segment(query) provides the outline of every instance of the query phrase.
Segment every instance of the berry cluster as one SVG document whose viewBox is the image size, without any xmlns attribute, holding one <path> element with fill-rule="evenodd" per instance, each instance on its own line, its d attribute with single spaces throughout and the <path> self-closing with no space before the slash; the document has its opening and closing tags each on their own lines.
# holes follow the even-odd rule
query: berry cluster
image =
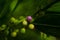
<svg viewBox="0 0 60 40">
<path fill-rule="evenodd" d="M 13 37 L 16 37 L 18 32 L 20 31 L 20 32 L 24 34 L 25 32 L 26 34 L 26 28 L 33 29 L 34 29 L 34 24 L 31 23 L 35 20 L 30 16 L 25 17 L 21 16 L 20 16 L 19 19 L 17 19 L 13 17 L 10 19 L 10 22 L 14 24 L 18 24 L 16 25 L 21 24 L 22 24 L 23 28 L 22 26 L 20 30 L 18 29 L 11 33 L 12 38 Z"/>
</svg>

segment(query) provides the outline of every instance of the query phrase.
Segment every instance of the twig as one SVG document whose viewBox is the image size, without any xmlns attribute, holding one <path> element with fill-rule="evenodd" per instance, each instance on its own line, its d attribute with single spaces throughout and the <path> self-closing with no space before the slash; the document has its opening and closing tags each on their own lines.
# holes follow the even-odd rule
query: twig
<svg viewBox="0 0 60 40">
<path fill-rule="evenodd" d="M 60 27 L 60 26 L 51 25 L 47 24 L 40 24 L 34 23 L 35 25 L 44 26 L 55 27 Z"/>
<path fill-rule="evenodd" d="M 54 4 L 60 1 L 56 0 L 55 1 L 49 4 L 45 7 L 43 9 L 39 9 L 34 15 L 35 15 L 42 11 L 45 11 L 49 8 Z"/>
</svg>

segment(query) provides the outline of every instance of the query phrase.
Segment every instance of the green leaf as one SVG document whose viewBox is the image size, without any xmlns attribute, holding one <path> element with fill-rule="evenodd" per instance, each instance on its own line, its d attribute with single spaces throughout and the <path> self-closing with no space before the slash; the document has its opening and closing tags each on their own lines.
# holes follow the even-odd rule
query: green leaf
<svg viewBox="0 0 60 40">
<path fill-rule="evenodd" d="M 53 11 L 60 12 L 60 2 L 58 2 L 56 3 L 47 10 L 49 11 Z"/>
<path fill-rule="evenodd" d="M 26 0 L 26 1 L 19 4 L 13 13 L 13 16 L 17 17 L 21 16 L 25 16 L 32 15 L 39 9 L 39 0 L 38 1 L 34 0 L 36 1 L 32 0 Z"/>
<path fill-rule="evenodd" d="M 18 1 L 19 0 L 14 0 L 11 2 L 10 9 L 11 7 L 11 11 L 14 9 Z"/>
</svg>

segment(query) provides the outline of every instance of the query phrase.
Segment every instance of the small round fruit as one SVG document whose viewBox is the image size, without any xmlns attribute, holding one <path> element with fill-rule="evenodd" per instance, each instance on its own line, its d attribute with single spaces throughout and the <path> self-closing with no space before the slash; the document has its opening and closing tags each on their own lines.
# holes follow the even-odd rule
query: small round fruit
<svg viewBox="0 0 60 40">
<path fill-rule="evenodd" d="M 0 30 L 5 30 L 6 26 L 4 23 L 2 26 L 1 24 Z"/>
<path fill-rule="evenodd" d="M 28 24 L 26 20 L 25 19 L 22 23 L 23 25 L 27 25 Z"/>
<path fill-rule="evenodd" d="M 4 23 L 1 27 L 3 31 L 6 27 L 6 26 Z"/>
<path fill-rule="evenodd" d="M 13 16 L 10 20 L 12 21 L 10 22 L 14 22 L 15 20 L 15 18 Z"/>
<path fill-rule="evenodd" d="M 30 21 L 32 20 L 32 17 L 31 16 L 27 16 L 27 21 L 31 22 Z"/>
<path fill-rule="evenodd" d="M 16 29 L 15 32 L 19 32 L 19 29 Z"/>
<path fill-rule="evenodd" d="M 5 28 L 6 26 L 7 25 L 3 24 L 2 27 Z"/>
<path fill-rule="evenodd" d="M 23 27 L 21 30 L 21 33 L 25 33 L 26 31 L 25 27 L 24 29 Z"/>
<path fill-rule="evenodd" d="M 14 22 L 14 24 L 18 24 L 19 22 L 20 21 L 16 19 Z"/>
<path fill-rule="evenodd" d="M 16 37 L 17 36 L 17 32 L 12 32 L 11 35 L 12 37 Z"/>
<path fill-rule="evenodd" d="M 20 16 L 19 18 L 20 20 L 25 18 L 23 17 L 25 16 Z"/>
<path fill-rule="evenodd" d="M 34 29 L 34 25 L 33 24 L 29 24 L 29 28 L 32 29 Z"/>
</svg>

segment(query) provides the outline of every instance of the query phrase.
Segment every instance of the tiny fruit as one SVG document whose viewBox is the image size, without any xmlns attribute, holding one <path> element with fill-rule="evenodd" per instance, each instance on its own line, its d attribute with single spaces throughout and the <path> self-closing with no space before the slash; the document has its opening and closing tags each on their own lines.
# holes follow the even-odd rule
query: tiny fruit
<svg viewBox="0 0 60 40">
<path fill-rule="evenodd" d="M 21 33 L 25 33 L 26 31 L 25 27 L 24 29 L 23 27 L 21 30 Z"/>
<path fill-rule="evenodd" d="M 18 24 L 19 22 L 20 21 L 16 19 L 14 22 L 14 24 Z"/>
<path fill-rule="evenodd" d="M 6 26 L 4 23 L 1 27 L 1 30 L 3 30 L 7 27 Z"/>
<path fill-rule="evenodd" d="M 10 20 L 12 21 L 10 22 L 14 22 L 15 20 L 15 18 L 13 16 Z"/>
<path fill-rule="evenodd" d="M 17 24 L 19 23 L 19 20 L 14 18 L 13 16 L 11 19 L 10 19 L 12 23 Z"/>
<path fill-rule="evenodd" d="M 17 36 L 17 32 L 12 32 L 11 35 L 12 37 L 16 37 Z"/>
<path fill-rule="evenodd" d="M 30 21 L 32 20 L 32 17 L 31 16 L 27 16 L 27 21 L 31 22 Z"/>
<path fill-rule="evenodd" d="M 23 25 L 27 25 L 28 24 L 26 20 L 25 19 L 22 23 Z"/>
<path fill-rule="evenodd" d="M 25 16 L 20 16 L 19 18 L 20 20 L 25 18 L 23 17 Z"/>
<path fill-rule="evenodd" d="M 29 24 L 29 28 L 32 29 L 34 29 L 34 25 L 33 24 Z"/>
<path fill-rule="evenodd" d="M 18 32 L 19 32 L 19 29 L 17 29 L 13 31 Z"/>
<path fill-rule="evenodd" d="M 7 25 L 3 24 L 2 27 L 5 28 L 6 26 Z"/>
<path fill-rule="evenodd" d="M 1 24 L 0 30 L 5 30 L 7 25 L 3 24 L 2 26 Z"/>
</svg>

